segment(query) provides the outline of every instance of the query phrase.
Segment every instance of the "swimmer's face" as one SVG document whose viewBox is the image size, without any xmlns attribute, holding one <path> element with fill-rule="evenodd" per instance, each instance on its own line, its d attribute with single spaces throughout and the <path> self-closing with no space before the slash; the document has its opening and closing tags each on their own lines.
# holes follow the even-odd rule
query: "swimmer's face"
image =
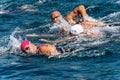
<svg viewBox="0 0 120 80">
<path fill-rule="evenodd" d="M 36 46 L 32 43 L 31 43 L 27 45 L 26 46 L 24 50 L 24 52 L 29 54 L 30 53 L 35 54 L 37 50 Z"/>
<path fill-rule="evenodd" d="M 60 22 L 60 18 L 59 20 L 60 15 L 61 15 L 59 11 L 55 11 L 51 14 L 51 18 L 54 23 L 56 23 Z"/>
</svg>

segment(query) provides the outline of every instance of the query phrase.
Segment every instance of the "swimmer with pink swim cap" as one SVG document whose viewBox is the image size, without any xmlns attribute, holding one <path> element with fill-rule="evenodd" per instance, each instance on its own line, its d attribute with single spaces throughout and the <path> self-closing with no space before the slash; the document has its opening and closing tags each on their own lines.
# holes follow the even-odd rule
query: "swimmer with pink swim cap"
<svg viewBox="0 0 120 80">
<path fill-rule="evenodd" d="M 35 46 L 31 41 L 27 40 L 23 40 L 21 43 L 21 50 L 26 53 L 29 54 L 37 54 L 38 55 L 39 54 L 40 55 L 53 56 L 57 55 L 57 51 L 55 46 L 50 44 L 40 44 L 39 46 Z"/>
<path fill-rule="evenodd" d="M 27 45 L 29 45 L 31 42 L 28 40 L 24 40 L 23 42 L 22 40 L 21 46 L 21 50 L 24 51 Z"/>
</svg>

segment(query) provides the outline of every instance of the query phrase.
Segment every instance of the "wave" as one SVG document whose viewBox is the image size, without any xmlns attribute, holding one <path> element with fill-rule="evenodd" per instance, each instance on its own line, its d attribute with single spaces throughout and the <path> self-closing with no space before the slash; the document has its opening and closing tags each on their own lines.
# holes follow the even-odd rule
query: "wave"
<svg viewBox="0 0 120 80">
<path fill-rule="evenodd" d="M 48 0 L 38 0 L 37 4 L 42 4 L 46 2 Z"/>
<path fill-rule="evenodd" d="M 120 12 L 116 12 L 112 13 L 108 15 L 101 18 L 99 18 L 101 19 L 99 20 L 112 22 L 119 21 L 120 13 Z"/>
<path fill-rule="evenodd" d="M 96 50 L 93 50 L 93 49 L 98 47 L 95 47 L 106 43 L 109 41 L 103 41 L 102 39 L 102 41 L 91 39 L 85 39 L 85 38 L 80 41 L 80 40 L 74 42 L 68 43 L 67 44 L 63 46 L 63 43 L 56 44 L 58 45 L 62 45 L 58 47 L 65 47 L 63 48 L 68 49 L 70 48 L 73 50 L 70 52 L 64 52 L 64 53 L 57 56 L 57 58 L 59 58 L 71 56 L 71 57 L 74 56 L 82 57 L 87 56 L 89 57 L 94 56 L 100 56 L 105 54 L 103 54 L 104 52 L 99 53 L 95 53 Z M 15 35 L 17 34 L 15 33 L 19 34 L 17 33 L 19 29 L 17 28 L 11 33 L 12 34 L 1 38 L 0 43 L 1 44 L 4 44 L 2 45 L 1 45 L 0 50 L 1 48 L 1 54 L 5 54 L 8 53 L 8 54 L 12 53 L 20 55 L 22 55 L 21 53 L 20 46 L 22 39 L 22 38 L 20 35 L 19 37 Z M 71 44 L 73 47 L 71 48 Z M 91 52 L 89 51 L 90 49 L 91 51 Z M 51 57 L 50 55 L 49 59 Z M 90 54 L 91 53 L 93 54 Z"/>
<path fill-rule="evenodd" d="M 117 1 L 115 2 L 119 4 L 120 4 L 120 0 L 119 0 Z"/>
<path fill-rule="evenodd" d="M 105 50 L 101 48 L 100 49 L 97 47 L 104 47 L 104 43 L 105 44 L 109 43 L 111 41 L 120 41 L 119 39 L 120 35 L 120 25 L 112 25 L 110 26 L 100 27 L 100 32 L 101 30 L 100 34 L 101 34 L 99 39 L 94 39 L 88 38 L 90 39 L 82 38 L 81 38 L 77 41 L 69 43 L 67 43 L 67 45 L 63 47 L 63 48 L 67 47 L 65 48 L 70 48 L 71 46 L 71 45 L 75 47 L 78 45 L 79 45 L 79 49 L 78 47 L 73 50 L 73 51 L 58 55 L 57 57 L 59 58 L 63 57 L 74 56 L 84 57 L 85 56 L 91 57 L 95 56 L 99 56 L 106 55 L 106 50 Z M 118 17 L 120 13 L 120 12 L 116 12 L 116 13 L 109 14 L 109 15 L 104 17 L 100 19 L 102 21 L 106 19 L 109 20 L 113 21 L 116 19 L 116 21 L 118 21 L 116 18 Z M 91 21 L 97 21 L 97 20 L 89 16 L 86 18 L 89 19 Z M 63 43 L 58 43 L 61 44 Z M 60 46 L 62 47 L 62 45 Z M 101 46 L 102 44 L 103 46 Z"/>
<path fill-rule="evenodd" d="M 42 25 L 38 27 L 34 28 L 25 29 L 25 30 L 18 28 L 19 29 L 15 32 L 18 33 L 22 33 L 26 32 L 35 31 L 39 29 L 45 28 L 49 28 L 50 26 L 50 24 L 45 24 L 47 25 Z"/>
<path fill-rule="evenodd" d="M 110 41 L 114 39 L 111 38 L 117 37 L 115 36 L 120 37 L 119 33 L 120 31 L 120 30 L 119 26 L 107 26 L 105 27 L 101 27 L 101 37 L 99 39 L 95 39 L 89 38 L 90 39 L 82 38 L 81 37 L 76 41 L 68 43 L 56 43 L 58 44 L 54 43 L 54 44 L 59 45 L 57 46 L 65 48 L 67 49 L 71 47 L 71 45 L 74 46 L 73 51 L 69 52 L 65 52 L 64 54 L 61 54 L 57 56 L 58 58 L 72 56 L 77 56 L 81 57 L 88 56 L 88 57 L 95 56 L 100 56 L 105 55 L 105 52 L 102 48 L 101 50 L 97 48 L 100 46 L 110 42 Z M 45 24 L 47 25 L 42 25 L 38 27 L 34 28 L 31 28 L 24 30 L 20 28 L 15 28 L 15 29 L 10 35 L 2 37 L 0 40 L 0 42 L 1 46 L 0 44 L 1 53 L 3 53 L 8 50 L 10 50 L 9 53 L 14 53 L 18 54 L 21 53 L 20 48 L 20 44 L 22 40 L 22 37 L 24 36 L 20 36 L 21 33 L 25 33 L 27 32 L 29 33 L 31 31 L 35 31 L 39 29 L 46 28 L 50 27 L 51 25 L 49 24 Z M 106 19 L 108 20 L 108 19 L 112 21 L 112 19 L 114 19 L 119 16 L 120 12 L 115 12 L 117 13 L 113 13 L 101 18 L 102 21 Z M 95 19 L 91 17 L 92 18 L 89 18 L 90 16 L 87 17 L 91 20 Z M 109 35 L 107 34 L 110 33 L 109 37 L 107 38 L 105 37 Z M 116 38 L 115 41 L 119 41 L 120 40 Z M 50 30 L 52 29 L 51 27 Z M 50 31 L 46 32 L 47 33 Z M 77 49 L 76 47 L 77 45 Z M 103 45 L 102 47 L 104 47 Z M 102 50 L 104 51 L 101 51 Z"/>
<path fill-rule="evenodd" d="M 0 49 L 1 49 L 0 53 L 2 54 L 11 53 L 16 53 L 17 51 L 19 54 L 20 51 L 20 44 L 22 40 L 22 39 L 19 35 L 19 38 L 16 38 L 15 35 L 17 31 L 17 29 L 14 30 L 16 31 L 13 31 L 11 35 L 5 36 L 0 39 Z M 18 52 L 18 51 L 19 51 L 19 52 Z"/>
</svg>

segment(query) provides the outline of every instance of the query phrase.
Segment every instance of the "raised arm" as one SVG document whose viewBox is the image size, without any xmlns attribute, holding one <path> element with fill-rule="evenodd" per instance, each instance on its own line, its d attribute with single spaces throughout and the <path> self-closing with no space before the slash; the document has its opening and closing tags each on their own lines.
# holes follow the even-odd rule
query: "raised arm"
<svg viewBox="0 0 120 80">
<path fill-rule="evenodd" d="M 79 6 L 74 9 L 74 10 L 69 13 L 68 14 L 65 18 L 67 21 L 71 21 L 70 22 L 75 24 L 76 22 L 77 24 L 77 16 L 80 14 L 82 18 L 82 21 L 86 21 L 86 19 L 85 19 L 87 15 L 86 12 L 85 7 L 82 5 Z"/>
</svg>

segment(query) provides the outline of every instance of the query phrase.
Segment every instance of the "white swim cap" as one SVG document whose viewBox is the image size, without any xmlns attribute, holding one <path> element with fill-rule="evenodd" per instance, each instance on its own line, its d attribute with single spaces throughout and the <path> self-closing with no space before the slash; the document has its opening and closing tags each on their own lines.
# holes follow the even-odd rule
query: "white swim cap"
<svg viewBox="0 0 120 80">
<path fill-rule="evenodd" d="M 75 24 L 77 25 L 71 26 L 70 30 L 70 34 L 71 32 L 72 34 L 77 35 L 84 31 L 83 27 L 79 24 Z"/>
</svg>

